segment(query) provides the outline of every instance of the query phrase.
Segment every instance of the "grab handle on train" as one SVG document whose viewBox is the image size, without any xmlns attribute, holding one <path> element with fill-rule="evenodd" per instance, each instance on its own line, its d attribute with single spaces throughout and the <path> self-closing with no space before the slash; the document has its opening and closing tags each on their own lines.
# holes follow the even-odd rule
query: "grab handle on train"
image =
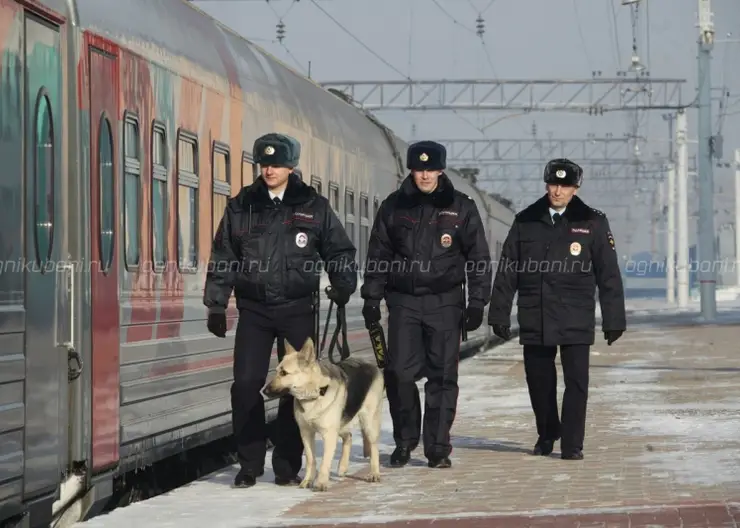
<svg viewBox="0 0 740 528">
<path fill-rule="evenodd" d="M 68 381 L 73 381 L 80 377 L 83 370 L 83 362 L 80 354 L 75 347 L 75 320 L 74 316 L 75 306 L 75 270 L 73 264 L 63 264 L 59 269 L 65 276 L 59 277 L 57 288 L 58 295 L 56 306 L 58 311 L 57 324 L 57 344 L 67 352 L 68 370 Z"/>
</svg>

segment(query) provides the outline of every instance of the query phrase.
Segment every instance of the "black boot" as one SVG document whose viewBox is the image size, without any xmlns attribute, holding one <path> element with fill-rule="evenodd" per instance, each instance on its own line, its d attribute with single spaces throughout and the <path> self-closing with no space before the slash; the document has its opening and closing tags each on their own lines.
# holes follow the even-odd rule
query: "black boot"
<svg viewBox="0 0 740 528">
<path fill-rule="evenodd" d="M 409 462 L 410 458 L 410 449 L 406 447 L 402 446 L 398 446 L 392 454 L 390 458 L 390 462 L 393 467 L 400 467 L 405 466 Z"/>
<path fill-rule="evenodd" d="M 257 476 L 261 476 L 264 474 L 264 471 L 260 471 L 256 477 L 253 473 L 244 469 L 240 469 L 234 480 L 234 487 L 239 488 L 247 488 L 251 487 L 255 485 Z"/>
<path fill-rule="evenodd" d="M 288 478 L 284 477 L 276 476 L 275 479 L 275 484 L 279 486 L 284 486 L 295 485 L 300 484 L 301 480 L 298 476 Z"/>
<path fill-rule="evenodd" d="M 532 455 L 537 456 L 547 456 L 551 454 L 554 448 L 554 440 L 538 440 L 532 451 Z"/>
<path fill-rule="evenodd" d="M 572 450 L 563 450 L 560 457 L 564 460 L 583 460 L 584 456 L 582 450 L 578 449 Z"/>
<path fill-rule="evenodd" d="M 428 463 L 428 467 L 433 468 L 450 468 L 452 464 L 451 465 L 451 460 L 447 457 L 429 459 Z"/>
</svg>

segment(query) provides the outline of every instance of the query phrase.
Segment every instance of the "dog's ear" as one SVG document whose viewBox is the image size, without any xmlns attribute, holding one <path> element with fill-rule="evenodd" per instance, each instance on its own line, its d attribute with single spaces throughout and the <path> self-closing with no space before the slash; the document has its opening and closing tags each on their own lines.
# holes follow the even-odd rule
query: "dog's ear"
<svg viewBox="0 0 740 528">
<path fill-rule="evenodd" d="M 301 350 L 301 354 L 304 360 L 311 361 L 315 360 L 315 351 L 314 342 L 310 336 L 305 342 Z"/>
<path fill-rule="evenodd" d="M 284 341 L 285 351 L 285 355 L 296 354 L 297 352 L 292 346 L 286 338 Z"/>
</svg>

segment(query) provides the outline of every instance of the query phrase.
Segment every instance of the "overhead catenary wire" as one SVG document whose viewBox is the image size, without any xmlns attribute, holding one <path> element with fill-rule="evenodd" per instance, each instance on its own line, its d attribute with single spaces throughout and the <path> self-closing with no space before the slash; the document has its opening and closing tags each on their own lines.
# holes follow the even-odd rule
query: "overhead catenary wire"
<svg viewBox="0 0 740 528">
<path fill-rule="evenodd" d="M 361 40 L 353 33 L 314 0 L 309 1 L 318 9 L 338 27 L 364 48 L 366 50 L 391 69 L 400 75 L 405 79 L 409 81 L 413 81 L 409 74 L 405 73 L 392 64 L 371 48 Z M 457 117 L 464 121 L 467 124 L 480 132 L 480 128 L 463 116 L 454 111 L 453 111 Z"/>
</svg>

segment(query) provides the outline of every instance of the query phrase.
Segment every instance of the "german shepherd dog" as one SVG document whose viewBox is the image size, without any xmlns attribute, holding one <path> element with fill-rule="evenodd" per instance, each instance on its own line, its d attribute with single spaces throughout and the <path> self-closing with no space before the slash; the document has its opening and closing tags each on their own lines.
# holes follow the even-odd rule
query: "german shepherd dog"
<svg viewBox="0 0 740 528">
<path fill-rule="evenodd" d="M 363 438 L 364 456 L 370 458 L 369 482 L 380 482 L 380 470 L 378 444 L 380 433 L 384 382 L 382 374 L 376 365 L 350 357 L 336 365 L 326 362 L 319 362 L 316 357 L 313 340 L 309 338 L 298 352 L 285 340 L 286 353 L 276 369 L 276 375 L 263 389 L 263 394 L 269 398 L 291 394 L 294 399 L 294 413 L 301 435 L 306 457 L 306 474 L 299 487 L 304 488 L 311 487 L 316 467 L 314 438 L 316 433 L 320 434 L 323 440 L 324 449 L 322 462 L 312 487 L 316 491 L 326 491 L 329 486 L 330 469 L 336 450 L 338 438 L 342 438 L 342 450 L 337 472 L 340 477 L 346 474 L 349 464 L 352 434 L 350 430 L 359 423 Z"/>
</svg>

